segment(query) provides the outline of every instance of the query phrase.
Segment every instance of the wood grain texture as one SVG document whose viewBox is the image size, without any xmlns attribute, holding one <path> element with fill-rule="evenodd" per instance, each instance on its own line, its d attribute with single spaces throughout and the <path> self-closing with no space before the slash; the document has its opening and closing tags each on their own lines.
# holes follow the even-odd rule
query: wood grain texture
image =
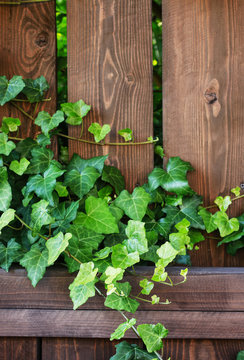
<svg viewBox="0 0 244 360">
<path fill-rule="evenodd" d="M 205 204 L 212 203 L 217 195 L 229 194 L 230 189 L 244 182 L 243 172 L 244 164 L 244 123 L 243 119 L 244 111 L 243 99 L 244 83 L 244 29 L 243 25 L 244 5 L 243 0 L 217 1 L 207 0 L 163 0 L 163 81 L 163 126 L 164 146 L 167 156 L 180 156 L 185 160 L 190 162 L 196 170 L 190 177 L 190 183 L 197 192 L 203 195 Z M 194 257 L 194 266 L 244 266 L 244 252 L 240 252 L 239 256 L 233 257 L 226 255 L 223 247 L 216 249 L 216 241 L 210 241 L 201 246 L 198 256 Z M 244 201 L 241 200 L 232 205 L 232 215 L 238 215 L 244 211 Z"/>
<path fill-rule="evenodd" d="M 109 338 L 111 333 L 116 329 L 123 319 L 117 311 L 103 310 L 83 310 L 77 311 L 69 310 L 65 310 L 5 309 L 0 309 L 0 336 L 54 337 L 89 338 Z M 137 324 L 148 323 L 163 323 L 165 327 L 169 329 L 169 338 L 186 338 L 195 339 L 199 338 L 216 339 L 244 339 L 244 312 L 213 312 L 181 311 L 156 311 L 138 311 L 136 315 L 137 320 Z M 131 329 L 127 334 L 127 338 L 135 338 L 136 336 Z"/>
<path fill-rule="evenodd" d="M 164 358 L 167 359 L 170 355 L 172 359 L 181 360 L 236 360 L 237 354 L 240 351 L 244 349 L 244 340 L 196 340 L 180 339 L 178 340 L 166 340 L 164 343 Z"/>
<path fill-rule="evenodd" d="M 40 357 L 39 347 L 40 340 L 35 338 L 16 338 L 14 337 L 10 338 L 2 337 L 4 338 L 0 338 L 0 360 L 41 360 Z"/>
<path fill-rule="evenodd" d="M 56 31 L 55 8 L 55 1 L 41 3 L 20 5 L 0 5 L 0 19 L 1 27 L 5 30 L 0 32 L 0 76 L 4 75 L 9 79 L 14 75 L 20 75 L 24 78 L 30 78 L 34 79 L 42 75 L 45 77 L 50 85 L 50 89 L 46 94 L 46 98 L 51 97 L 52 101 L 41 103 L 38 107 L 39 111 L 44 109 L 52 114 L 56 111 Z M 39 128 L 31 123 L 30 119 L 26 118 L 16 109 L 12 105 L 6 104 L 0 108 L 0 120 L 4 116 L 20 117 L 22 123 L 19 135 L 21 137 L 34 137 L 37 133 Z M 29 113 L 33 113 L 35 105 L 23 104 L 23 108 Z"/>
<path fill-rule="evenodd" d="M 151 311 L 155 310 L 168 311 L 209 311 L 228 312 L 237 311 L 244 312 L 244 268 L 190 268 L 189 271 L 187 282 L 178 286 L 172 287 L 164 286 L 156 283 L 153 293 L 157 294 L 162 300 L 167 298 L 171 301 L 171 305 L 158 305 L 152 306 L 146 303 L 141 304 L 140 309 L 144 311 Z M 73 280 L 74 275 L 69 275 L 64 268 L 49 269 L 43 279 L 33 288 L 23 269 L 10 270 L 9 274 L 0 269 L 0 286 L 1 290 L 0 299 L 0 309 L 61 309 L 66 310 L 72 309 L 72 303 L 69 297 L 69 293 L 68 286 Z M 104 310 L 103 299 L 97 296 L 88 300 L 81 309 L 97 309 Z M 138 294 L 139 290 L 138 281 L 137 277 L 127 275 L 125 279 L 131 283 L 133 288 L 132 293 Z M 180 268 L 170 268 L 167 270 L 174 283 L 182 280 L 179 276 Z M 147 276 L 153 273 L 152 268 L 138 268 L 137 271 L 142 277 Z"/>
<path fill-rule="evenodd" d="M 136 141 L 145 141 L 147 137 L 153 135 L 152 64 L 152 41 L 151 0 L 68 0 L 68 97 L 71 102 L 77 101 L 81 98 L 92 106 L 92 110 L 84 122 L 84 138 L 93 140 L 93 136 L 86 131 L 92 122 L 111 125 L 112 130 L 106 140 L 115 142 L 124 140 L 117 135 L 118 129 L 132 128 Z M 69 142 L 70 155 L 74 152 L 85 158 L 101 155 L 109 154 L 108 163 L 119 168 L 125 177 L 127 187 L 130 191 L 138 184 L 143 184 L 153 167 L 153 145 L 114 147 L 103 147 L 95 145 L 86 145 L 73 141 Z M 80 137 L 80 127 L 70 127 L 69 136 Z"/>
</svg>

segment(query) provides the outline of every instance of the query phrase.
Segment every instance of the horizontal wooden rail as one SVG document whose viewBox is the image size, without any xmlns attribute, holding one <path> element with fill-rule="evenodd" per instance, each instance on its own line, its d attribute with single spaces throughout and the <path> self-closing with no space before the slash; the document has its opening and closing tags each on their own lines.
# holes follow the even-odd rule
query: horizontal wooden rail
<svg viewBox="0 0 244 360">
<path fill-rule="evenodd" d="M 0 336 L 28 336 L 102 338 L 107 338 L 121 321 L 121 316 L 115 311 L 106 309 L 103 304 L 103 299 L 97 296 L 91 299 L 77 311 L 73 311 L 68 288 L 74 276 L 67 273 L 64 268 L 49 269 L 35 289 L 31 285 L 24 269 L 16 268 L 7 273 L 0 270 Z M 160 296 L 162 301 L 167 298 L 171 301 L 170 305 L 152 305 L 143 303 L 136 315 L 139 324 L 146 322 L 153 323 L 162 322 L 169 330 L 169 338 L 188 338 L 195 339 L 199 338 L 218 339 L 244 339 L 244 268 L 190 268 L 187 283 L 174 287 L 169 287 L 158 284 L 153 292 Z M 180 280 L 179 273 L 181 268 L 175 267 L 167 270 L 175 283 Z M 128 275 L 133 284 L 134 294 L 138 292 L 138 282 L 140 278 Z M 152 269 L 143 267 L 136 270 L 142 276 L 150 276 Z M 127 337 L 134 337 L 133 332 L 128 332 Z"/>
</svg>

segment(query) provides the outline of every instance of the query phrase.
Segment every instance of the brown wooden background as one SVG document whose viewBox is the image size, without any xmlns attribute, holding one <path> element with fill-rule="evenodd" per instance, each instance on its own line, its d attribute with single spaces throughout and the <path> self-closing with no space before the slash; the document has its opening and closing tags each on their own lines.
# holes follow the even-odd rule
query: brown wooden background
<svg viewBox="0 0 244 360">
<path fill-rule="evenodd" d="M 190 177 L 191 184 L 204 198 L 205 204 L 209 204 L 217 194 L 227 194 L 231 188 L 244 182 L 243 167 L 244 142 L 243 99 L 244 4 L 242 0 L 163 0 L 163 124 L 164 146 L 167 157 L 178 155 L 191 162 L 196 170 Z M 145 139 L 153 133 L 152 114 L 152 51 L 151 28 L 151 0 L 68 0 L 68 77 L 69 101 L 76 101 L 82 98 L 92 105 L 92 110 L 86 121 L 84 132 L 88 139 L 87 128 L 91 122 L 110 123 L 113 130 L 110 135 L 111 142 L 117 140 L 116 130 L 127 127 L 132 128 L 137 141 Z M 79 311 L 72 312 L 67 290 L 71 277 L 62 269 L 51 269 L 35 290 L 31 287 L 24 270 L 16 269 L 7 274 L 0 270 L 0 360 L 72 360 L 109 359 L 114 352 L 114 344 L 109 341 L 109 333 L 116 327 L 120 320 L 115 312 L 106 311 L 100 299 L 92 300 Z M 157 292 L 173 301 L 169 307 L 152 308 L 143 305 L 138 313 L 139 321 L 162 322 L 170 329 L 169 339 L 165 343 L 164 360 L 171 356 L 172 360 L 235 360 L 237 352 L 244 348 L 244 307 L 243 300 L 244 270 L 236 266 L 243 266 L 244 252 L 233 258 L 227 255 L 223 248 L 217 249 L 215 240 L 209 240 L 201 244 L 199 252 L 193 255 L 193 265 L 205 268 L 191 268 L 188 282 L 181 287 L 169 289 L 160 288 Z M 0 5 L 0 74 L 10 77 L 15 74 L 33 78 L 44 75 L 51 85 L 49 93 L 53 101 L 42 105 L 47 111 L 54 112 L 56 107 L 56 65 L 55 0 L 44 3 L 13 5 Z M 84 146 L 77 142 L 69 142 L 70 153 L 77 152 L 86 157 L 109 153 L 109 163 L 119 167 L 126 179 L 127 186 L 130 190 L 137 184 L 142 184 L 153 167 L 153 149 L 151 145 L 124 148 Z M 37 129 L 24 119 L 21 136 L 35 136 Z M 0 116 L 9 115 L 18 116 L 15 109 L 5 106 L 0 111 Z M 239 202 L 233 207 L 232 214 L 237 215 L 243 212 L 243 203 Z M 217 101 L 208 105 L 209 93 L 215 93 Z M 69 131 L 72 136 L 79 136 L 80 129 L 72 127 Z M 222 269 L 215 266 L 235 266 Z M 128 333 L 128 338 L 133 338 L 133 333 Z"/>
</svg>

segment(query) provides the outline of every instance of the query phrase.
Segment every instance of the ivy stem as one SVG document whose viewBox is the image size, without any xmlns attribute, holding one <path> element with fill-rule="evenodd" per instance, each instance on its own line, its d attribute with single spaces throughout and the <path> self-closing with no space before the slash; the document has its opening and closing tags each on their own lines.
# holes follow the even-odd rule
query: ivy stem
<svg viewBox="0 0 244 360">
<path fill-rule="evenodd" d="M 240 195 L 236 197 L 231 199 L 232 202 L 238 200 L 242 198 L 244 198 L 244 194 L 242 195 Z M 204 208 L 206 209 L 209 209 L 218 207 L 217 204 L 213 204 L 215 205 L 211 205 Z"/>
<path fill-rule="evenodd" d="M 8 139 L 13 140 L 21 141 L 25 139 L 24 138 L 12 137 L 8 136 Z"/>
<path fill-rule="evenodd" d="M 34 230 L 27 224 L 15 213 L 15 217 L 27 228 L 32 231 Z M 45 240 L 48 240 L 48 238 L 38 233 L 38 236 Z"/>
<path fill-rule="evenodd" d="M 18 228 L 16 228 L 8 224 L 7 226 L 12 229 L 16 231 L 18 231 L 22 230 L 22 229 L 24 225 L 23 224 Z"/>
<path fill-rule="evenodd" d="M 22 109 L 19 105 L 15 104 L 12 100 L 11 103 L 11 104 L 21 112 L 27 117 L 33 121 L 35 120 L 33 117 L 26 112 L 25 112 L 23 108 Z"/>
<path fill-rule="evenodd" d="M 159 140 L 158 139 L 157 137 L 155 140 L 146 141 L 142 142 L 128 143 L 114 143 L 110 142 L 106 143 L 107 142 L 101 143 L 96 143 L 96 142 L 83 139 L 73 137 L 60 133 L 59 132 L 58 136 L 64 137 L 71 140 L 77 141 L 94 145 L 103 146 L 131 146 L 151 144 L 155 143 Z"/>
</svg>

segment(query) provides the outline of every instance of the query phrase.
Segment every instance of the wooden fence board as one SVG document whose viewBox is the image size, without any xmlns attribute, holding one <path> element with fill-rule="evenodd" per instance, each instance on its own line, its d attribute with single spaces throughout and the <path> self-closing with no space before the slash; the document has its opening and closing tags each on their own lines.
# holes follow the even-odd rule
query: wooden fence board
<svg viewBox="0 0 244 360">
<path fill-rule="evenodd" d="M 153 110 L 152 89 L 152 36 L 151 13 L 151 0 L 125 0 L 121 1 L 113 0 L 68 0 L 68 95 L 69 101 L 77 101 L 81 98 L 92 106 L 92 110 L 89 116 L 84 120 L 84 138 L 90 140 L 94 137 L 89 135 L 87 129 L 92 122 L 111 125 L 112 131 L 108 139 L 113 142 L 123 141 L 118 139 L 117 130 L 125 128 L 131 128 L 135 136 L 135 141 L 145 141 L 148 137 L 153 135 L 153 125 L 152 114 Z M 136 146 L 104 147 L 78 143 L 70 140 L 69 147 L 71 153 L 75 152 L 86 158 L 99 155 L 109 154 L 109 163 L 119 168 L 125 177 L 128 190 L 132 190 L 136 184 L 144 184 L 148 173 L 153 169 L 153 145 Z M 75 137 L 80 137 L 80 127 L 71 126 L 68 134 Z"/>
<path fill-rule="evenodd" d="M 190 161 L 196 170 L 190 177 L 190 183 L 196 191 L 204 196 L 205 204 L 212 203 L 217 195 L 228 194 L 230 189 L 243 183 L 244 154 L 244 123 L 243 119 L 244 113 L 243 97 L 244 87 L 244 71 L 243 62 L 244 44 L 243 40 L 244 36 L 243 20 L 244 12 L 244 2 L 240 0 L 221 1 L 202 0 L 163 0 L 163 123 L 164 146 L 167 156 L 181 156 L 185 161 Z M 239 256 L 233 257 L 226 255 L 223 247 L 216 249 L 216 240 L 201 245 L 198 255 L 194 257 L 194 266 L 244 266 L 244 252 L 240 252 Z M 243 212 L 243 200 L 234 203 L 232 214 L 237 215 Z"/>
<path fill-rule="evenodd" d="M 0 338 L 0 360 L 41 360 L 40 357 L 39 346 L 40 340 L 35 338 L 29 337 L 31 338 L 9 338 L 3 337 L 5 338 Z"/>
<path fill-rule="evenodd" d="M 1 28 L 5 30 L 0 32 L 0 76 L 5 75 L 8 79 L 15 75 L 21 75 L 25 78 L 30 78 L 34 79 L 42 75 L 46 78 L 50 85 L 50 88 L 46 96 L 52 99 L 50 102 L 44 102 L 37 107 L 39 111 L 44 109 L 53 114 L 56 110 L 56 36 L 55 13 L 55 1 L 41 3 L 17 5 L 0 5 L 0 18 Z M 7 104 L 0 108 L 0 120 L 4 116 L 20 117 L 22 124 L 19 135 L 21 137 L 34 137 L 38 131 L 38 127 L 32 124 L 30 119 L 26 118 L 16 109 L 11 105 Z M 24 109 L 31 114 L 34 110 L 35 105 L 23 104 Z"/>
</svg>

